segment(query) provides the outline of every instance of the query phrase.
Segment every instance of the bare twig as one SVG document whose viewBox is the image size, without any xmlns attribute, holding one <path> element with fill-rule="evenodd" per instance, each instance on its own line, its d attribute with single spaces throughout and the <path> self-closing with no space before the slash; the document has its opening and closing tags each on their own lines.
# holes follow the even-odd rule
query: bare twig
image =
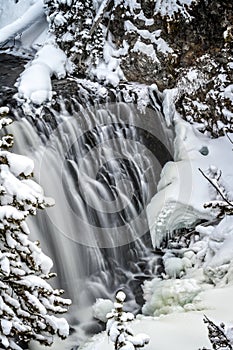
<svg viewBox="0 0 233 350">
<path fill-rule="evenodd" d="M 233 142 L 227 132 L 226 131 L 226 135 L 229 141 L 233 144 Z"/>
<path fill-rule="evenodd" d="M 220 195 L 226 203 L 232 207 L 233 207 L 233 205 L 222 193 L 219 189 L 209 177 L 199 168 L 198 169 L 201 173 L 210 183 L 216 190 Z"/>
</svg>

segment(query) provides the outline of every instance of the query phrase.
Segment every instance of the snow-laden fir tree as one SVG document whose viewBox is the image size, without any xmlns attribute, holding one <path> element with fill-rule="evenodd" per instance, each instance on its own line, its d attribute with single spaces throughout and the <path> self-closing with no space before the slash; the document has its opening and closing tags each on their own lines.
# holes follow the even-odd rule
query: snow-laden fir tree
<svg viewBox="0 0 233 350">
<path fill-rule="evenodd" d="M 26 344 L 32 339 L 49 346 L 53 341 L 53 335 L 57 334 L 61 338 L 68 337 L 69 327 L 66 320 L 54 315 L 66 312 L 71 300 L 61 298 L 62 290 L 53 289 L 47 280 L 55 274 L 50 272 L 53 264 L 52 260 L 43 253 L 38 242 L 32 242 L 29 238 L 29 229 L 25 220 L 30 215 L 35 215 L 37 211 L 51 205 L 51 201 L 45 198 L 41 187 L 31 179 L 34 165 L 32 160 L 26 157 L 12 153 L 7 150 L 13 145 L 13 138 L 10 134 L 0 138 L 0 349 L 21 350 L 21 344 Z M 12 120 L 2 115 L 8 111 L 6 107 L 1 107 L 0 112 L 2 117 L 0 121 L 0 129 L 10 124 Z"/>
<path fill-rule="evenodd" d="M 114 350 L 133 350 L 137 349 L 142 348 L 149 343 L 149 337 L 145 334 L 141 334 L 133 335 L 132 329 L 128 326 L 128 322 L 134 320 L 134 315 L 131 313 L 123 311 L 123 305 L 127 295 L 122 291 L 118 291 L 115 298 L 114 308 L 111 312 L 107 314 L 107 333 L 111 340 L 114 344 Z"/>
<path fill-rule="evenodd" d="M 75 64 L 78 67 L 79 73 L 84 73 L 87 67 L 91 64 L 97 65 L 101 56 L 102 58 L 104 39 L 103 28 L 99 22 L 94 31 L 93 28 L 92 30 L 95 17 L 95 11 L 92 0 L 79 0 L 75 1 L 69 0 L 44 0 L 47 19 L 50 25 L 50 31 L 55 33 L 57 43 L 60 47 Z"/>
</svg>

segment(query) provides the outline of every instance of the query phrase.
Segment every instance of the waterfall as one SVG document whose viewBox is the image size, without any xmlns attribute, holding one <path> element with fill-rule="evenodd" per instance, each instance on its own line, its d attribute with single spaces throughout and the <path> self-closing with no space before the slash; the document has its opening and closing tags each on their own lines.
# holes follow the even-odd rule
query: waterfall
<svg viewBox="0 0 233 350">
<path fill-rule="evenodd" d="M 155 193 L 161 170 L 164 164 L 172 158 L 169 149 L 169 140 L 162 122 L 163 118 L 161 112 L 148 107 L 142 114 L 133 103 L 116 102 L 101 104 L 86 108 L 80 105 L 78 111 L 70 113 L 64 108 L 59 112 L 52 110 L 56 123 L 43 123 L 41 119 L 35 120 L 17 117 L 17 121 L 8 128 L 15 137 L 14 152 L 26 155 L 35 161 L 35 178 L 42 186 L 46 195 L 55 198 L 56 205 L 30 219 L 29 224 L 33 238 L 39 239 L 43 250 L 52 257 L 58 277 L 55 283 L 66 291 L 66 295 L 72 299 L 73 303 L 71 310 L 73 324 L 79 322 L 86 331 L 91 332 L 88 326 L 92 318 L 90 308 L 97 298 L 112 298 L 118 288 L 123 288 L 128 296 L 128 309 L 135 310 L 139 308 L 134 300 L 139 301 L 137 290 L 143 279 L 149 278 L 156 270 L 156 260 L 148 240 L 149 230 L 145 212 L 147 204 Z"/>
</svg>

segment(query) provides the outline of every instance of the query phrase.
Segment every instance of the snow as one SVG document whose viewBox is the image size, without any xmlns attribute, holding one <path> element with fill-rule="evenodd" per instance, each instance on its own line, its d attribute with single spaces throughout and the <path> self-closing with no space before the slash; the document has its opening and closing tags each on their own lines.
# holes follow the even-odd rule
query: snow
<svg viewBox="0 0 233 350">
<path fill-rule="evenodd" d="M 0 35 L 0 44 L 4 44 L 11 39 L 15 38 L 17 34 L 19 34 L 31 26 L 31 25 L 40 20 L 40 18 L 44 16 L 43 1 L 41 0 L 37 0 L 33 5 L 33 2 L 29 2 L 31 6 L 27 8 L 26 12 L 20 14 L 21 10 L 19 5 L 15 10 L 15 16 L 16 14 L 21 15 L 11 23 L 8 24 L 1 28 Z M 6 14 L 7 10 L 7 6 L 2 7 L 2 14 Z M 11 15 L 7 18 L 12 18 Z M 18 8 L 19 9 L 19 13 L 17 13 Z M 10 9 L 15 7 L 11 6 Z"/>
<path fill-rule="evenodd" d="M 233 322 L 233 308 L 232 299 L 233 287 L 229 286 L 225 288 L 217 288 L 204 291 L 199 294 L 199 308 L 203 311 L 194 311 L 174 313 L 157 317 L 147 317 L 139 315 L 136 320 L 131 323 L 131 327 L 134 333 L 146 332 L 150 338 L 150 343 L 145 346 L 145 350 L 156 350 L 154 349 L 170 350 L 175 347 L 176 349 L 183 350 L 194 350 L 205 347 L 210 348 L 210 344 L 208 340 L 206 327 L 203 321 L 203 315 L 206 314 L 208 318 L 215 321 L 217 323 L 223 322 L 230 327 Z M 80 350 L 113 350 L 114 347 L 109 344 L 108 338 L 105 332 L 103 332 L 90 339 L 84 344 L 81 346 Z"/>
<path fill-rule="evenodd" d="M 52 321 L 54 325 L 55 323 L 55 329 L 59 329 L 58 330 L 59 335 L 63 338 L 67 337 L 69 334 L 69 326 L 67 322 L 64 318 L 56 318 L 58 317 L 48 315 L 47 317 L 47 321 L 49 318 L 51 323 Z"/>
<path fill-rule="evenodd" d="M 93 67 L 91 70 L 91 74 L 96 77 L 99 81 L 103 81 L 107 84 L 111 84 L 112 86 L 116 86 L 119 84 L 120 80 L 125 80 L 123 72 L 120 67 L 120 57 L 127 49 L 127 47 L 117 50 L 113 42 L 111 35 L 109 33 L 108 38 L 107 42 L 106 40 L 103 50 L 103 52 L 104 60 L 101 60 L 97 67 Z"/>
<path fill-rule="evenodd" d="M 7 113 L 5 114 L 9 113 L 9 108 L 7 107 L 0 107 L 0 115 L 4 114 Z"/>
<path fill-rule="evenodd" d="M 11 0 L 8 2 L 5 1 L 0 4 L 0 22 L 1 24 L 0 39 L 1 46 L 13 39 L 19 42 L 12 51 L 18 54 L 23 54 L 26 50 L 32 54 L 37 51 L 33 60 L 26 65 L 25 70 L 20 76 L 16 85 L 18 89 L 17 99 L 21 102 L 31 102 L 37 105 L 40 105 L 47 101 L 51 100 L 53 95 L 51 81 L 51 77 L 54 76 L 60 79 L 66 76 L 67 73 L 72 71 L 72 66 L 64 52 L 57 47 L 55 43 L 55 39 L 52 35 L 48 33 L 48 24 L 44 12 L 44 2 L 41 0 L 21 0 L 16 4 Z"/>
<path fill-rule="evenodd" d="M 173 1 L 167 0 L 159 0 L 155 2 L 155 13 L 158 13 L 162 15 L 160 16 L 166 16 L 172 18 L 175 14 L 176 13 L 181 13 L 185 18 L 189 18 L 190 16 L 186 9 L 186 7 L 188 8 L 196 0 L 177 0 Z"/>
<path fill-rule="evenodd" d="M 40 248 L 39 247 L 36 251 L 35 249 L 31 255 L 33 259 L 36 263 L 36 265 L 40 267 L 42 272 L 46 275 L 49 273 L 53 266 L 53 261 L 47 256 L 42 252 Z"/>
<path fill-rule="evenodd" d="M 106 316 L 113 308 L 113 303 L 111 300 L 107 299 L 98 298 L 95 303 L 92 307 L 93 313 L 94 318 L 101 320 L 103 322 L 107 322 L 107 320 Z"/>
<path fill-rule="evenodd" d="M 146 44 L 138 40 L 135 44 L 132 50 L 134 52 L 138 52 L 142 53 L 146 55 L 152 59 L 152 61 L 159 63 L 159 61 L 156 55 L 154 48 L 152 44 Z"/>
<path fill-rule="evenodd" d="M 50 70 L 48 66 L 42 63 L 38 63 L 35 65 L 31 65 L 22 73 L 18 83 L 18 97 L 31 101 L 34 103 L 39 105 L 45 101 L 51 100 L 52 96 L 52 89 L 50 77 Z M 31 80 L 32 75 L 34 79 Z"/>
<path fill-rule="evenodd" d="M 45 316 L 49 313 L 65 313 L 71 300 L 61 298 L 62 290 L 55 290 L 45 281 L 54 275 L 50 271 L 53 265 L 52 260 L 43 253 L 39 247 L 39 242 L 31 242 L 28 237 L 29 232 L 27 224 L 25 220 L 30 214 L 35 215 L 38 208 L 42 208 L 48 205 L 48 201 L 44 198 L 42 188 L 31 179 L 34 166 L 33 161 L 24 156 L 19 155 L 0 149 L 1 164 L 0 165 L 0 184 L 1 194 L 0 217 L 1 240 L 0 241 L 0 272 L 3 277 L 0 284 L 0 297 L 1 331 L 0 340 L 7 348 L 21 350 L 21 346 L 17 346 L 14 342 L 16 333 L 23 337 L 33 333 L 33 339 L 39 340 L 43 343 L 52 343 L 53 339 L 52 334 L 56 334 L 62 338 L 67 337 L 69 328 L 68 324 L 66 320 L 53 317 L 53 324 L 46 328 Z M 12 121 L 7 118 L 3 118 L 0 127 L 7 125 Z M 3 146 L 9 149 L 12 145 L 11 142 Z M 1 108 L 2 113 L 8 112 L 7 108 Z M 7 135 L 0 138 L 1 146 L 3 143 L 3 137 L 10 137 Z M 14 281 L 14 289 L 11 282 Z M 25 318 L 27 318 L 27 324 L 25 324 Z M 33 313 L 33 319 L 30 317 Z"/>
<path fill-rule="evenodd" d="M 1 319 L 1 327 L 3 331 L 3 332 L 5 335 L 9 335 L 12 327 L 12 322 L 5 319 Z"/>
<path fill-rule="evenodd" d="M 130 350 L 135 350 L 138 346 L 143 348 L 147 344 L 149 343 L 150 338 L 145 334 L 140 334 L 134 335 L 128 323 L 134 320 L 134 315 L 131 313 L 123 311 L 123 304 L 126 298 L 126 294 L 122 291 L 117 291 L 115 298 L 116 302 L 114 303 L 114 307 L 111 312 L 106 315 L 107 319 L 108 319 L 106 327 L 107 334 L 108 334 L 110 339 L 114 344 L 116 349 L 123 350 L 121 349 Z"/>
<path fill-rule="evenodd" d="M 145 344 L 148 344 L 150 340 L 150 337 L 147 335 L 143 333 L 138 333 L 137 335 L 133 336 L 129 336 L 128 338 L 131 343 L 136 347 L 141 347 Z M 124 348 L 120 349 L 122 350 Z"/>
<path fill-rule="evenodd" d="M 9 205 L 2 205 L 0 208 L 0 219 L 2 222 L 4 218 L 8 219 L 23 220 L 25 217 L 26 216 L 25 213 L 21 212 L 20 212 L 15 208 Z"/>
<path fill-rule="evenodd" d="M 34 310 L 38 311 L 41 315 L 46 315 L 47 311 L 46 309 L 38 299 L 38 298 L 39 297 L 35 296 L 27 291 L 24 291 L 24 293 L 26 297 L 27 302 L 32 305 L 33 309 Z"/>
<path fill-rule="evenodd" d="M 162 281 L 156 278 L 143 284 L 146 302 L 143 308 L 143 313 L 155 316 L 148 318 L 139 316 L 132 326 L 134 332 L 146 330 L 152 340 L 146 349 L 151 350 L 156 347 L 165 350 L 175 346 L 181 350 L 190 350 L 209 345 L 206 336 L 206 330 L 202 322 L 203 313 L 220 321 L 233 322 L 231 301 L 233 277 L 233 221 L 231 217 L 225 217 L 218 225 L 209 227 L 198 226 L 195 231 L 200 234 L 200 241 L 192 242 L 188 249 L 180 252 L 180 256 L 165 254 L 163 258 L 165 275 Z M 174 230 L 183 227 L 192 227 L 200 219 L 212 220 L 216 213 L 203 208 L 204 203 L 213 199 L 210 185 L 197 169 L 201 168 L 205 171 L 222 169 L 226 187 L 230 188 L 232 181 L 231 157 L 233 152 L 226 136 L 213 141 L 198 132 L 195 125 L 191 126 L 176 116 L 171 102 L 177 94 L 176 89 L 164 92 L 164 110 L 167 126 L 175 125 L 176 136 L 174 162 L 169 162 L 162 171 L 157 194 L 152 200 L 147 210 L 153 244 L 158 247 L 164 237 Z M 24 45 L 44 45 L 37 53 L 34 59 L 26 66 L 17 83 L 18 91 L 18 100 L 25 100 L 38 105 L 51 100 L 53 95 L 51 79 L 54 75 L 59 79 L 64 78 L 68 72 L 72 72 L 72 67 L 64 52 L 57 47 L 52 36 L 48 37 L 44 23 L 43 1 L 21 1 L 21 10 L 12 14 L 13 21 L 9 22 L 7 17 L 8 5 L 14 2 L 2 2 L 1 26 L 0 42 L 4 43 L 15 37 Z M 23 220 L 31 208 L 20 212 L 8 205 L 14 196 L 21 202 L 27 200 L 42 204 L 43 190 L 29 179 L 22 180 L 21 184 L 8 173 L 18 177 L 22 174 L 29 176 L 33 170 L 33 162 L 21 156 L 15 156 L 2 151 L 1 156 L 6 158 L 8 164 L 1 166 L 2 183 L 1 190 L 7 190 L 6 203 L 0 207 L 1 229 L 12 220 Z M 104 47 L 104 61 L 90 71 L 92 75 L 105 83 L 117 86 L 124 77 L 120 64 L 121 55 L 128 53 L 127 43 L 121 51 L 116 49 L 110 37 Z M 141 38 L 152 43 L 147 45 L 138 38 L 132 50 L 146 54 L 157 63 L 156 50 L 166 54 L 174 53 L 168 44 L 160 37 L 161 31 L 150 32 L 146 30 L 139 30 L 127 20 L 125 24 L 126 31 L 136 31 Z M 27 300 L 45 316 L 47 321 L 62 337 L 68 335 L 68 326 L 65 320 L 46 315 L 46 301 L 40 302 L 35 295 L 26 292 Z M 186 17 L 190 17 L 185 7 L 192 5 L 193 0 L 167 1 L 156 1 L 155 12 L 172 17 L 178 10 Z M 52 267 L 52 261 L 42 253 L 40 249 L 33 246 L 31 257 L 44 274 L 48 274 Z M 88 341 L 81 349 L 102 350 L 110 348 L 105 332 Z M 98 299 L 93 309 L 94 316 L 106 322 L 106 315 L 113 306 L 111 301 Z M 35 276 L 30 275 L 21 278 L 21 284 L 34 288 L 38 287 L 50 290 L 50 285 Z M 133 345 L 143 345 L 149 338 L 142 333 L 133 337 L 129 336 L 121 350 L 135 349 Z M 8 256 L 0 255 L 0 266 L 3 274 L 8 276 L 10 269 L 20 277 L 22 270 L 10 266 Z M 186 89 L 195 89 L 197 84 L 201 84 L 198 71 L 190 70 L 187 75 Z M 3 319 L 1 325 L 4 335 L 10 334 L 12 325 L 10 321 Z M 126 297 L 123 292 L 118 292 L 114 308 L 120 308 Z M 110 323 L 110 337 L 114 340 L 119 334 L 117 327 Z M 223 91 L 221 95 L 232 100 L 232 84 Z M 17 243 L 8 232 L 7 241 L 12 248 L 16 247 Z M 137 1 L 125 2 L 133 13 L 137 6 Z M 30 26 L 38 26 L 36 40 L 30 33 Z M 207 110 L 207 105 L 194 101 L 194 106 L 201 110 Z M 126 312 L 122 320 L 126 321 L 135 318 L 132 314 Z M 227 118 L 232 117 L 232 113 L 226 109 L 222 111 Z M 218 78 L 222 82 L 226 81 L 225 74 L 219 74 Z M 8 345 L 8 339 L 1 334 L 2 343 Z M 136 16 L 144 20 L 142 11 Z M 57 14 L 56 21 L 60 23 L 62 19 Z M 152 25 L 151 20 L 147 19 L 146 25 Z M 6 108 L 0 108 L 0 112 L 7 112 Z M 27 231 L 27 226 L 22 223 L 22 227 Z M 108 1 L 103 1 L 102 8 Z M 103 94 L 107 91 L 102 87 Z M 115 315 L 111 312 L 109 318 Z M 162 314 L 169 315 L 157 317 Z M 210 94 L 215 94 L 213 89 Z"/>
<path fill-rule="evenodd" d="M 210 186 L 208 182 L 202 175 L 198 169 L 205 171 L 212 165 L 221 170 L 223 179 L 229 184 L 233 181 L 233 177 L 230 160 L 232 156 L 231 146 L 227 137 L 220 137 L 217 139 L 212 139 L 200 133 L 195 127 L 184 121 L 176 114 L 174 120 L 176 137 L 174 142 L 175 146 L 174 162 L 168 162 L 162 170 L 160 180 L 157 187 L 158 192 L 152 199 L 147 208 L 147 213 L 153 246 L 158 246 L 163 238 L 173 230 L 184 227 L 192 227 L 198 220 L 203 219 L 210 220 L 214 218 L 215 214 L 209 210 L 203 207 L 204 203 L 212 199 Z M 224 157 L 221 155 L 224 149 Z M 207 152 L 202 152 L 204 148 Z"/>
<path fill-rule="evenodd" d="M 117 292 L 116 296 L 116 300 L 122 302 L 124 302 L 126 298 L 126 296 L 124 292 L 122 291 L 118 291 L 120 292 Z"/>
<path fill-rule="evenodd" d="M 40 288 L 45 289 L 51 292 L 53 290 L 51 286 L 44 280 L 39 277 L 40 276 L 32 275 L 26 275 L 28 276 L 24 276 L 18 283 L 19 284 L 29 287 L 32 289 Z"/>
<path fill-rule="evenodd" d="M 25 156 L 13 154 L 9 152 L 3 151 L 1 151 L 1 156 L 6 157 L 10 170 L 16 177 L 20 175 L 21 174 L 25 174 L 23 175 L 28 176 L 32 174 L 34 169 L 34 161 Z"/>
<path fill-rule="evenodd" d="M 51 78 L 54 74 L 58 79 L 65 77 L 66 73 L 72 71 L 72 65 L 68 60 L 64 52 L 53 43 L 53 39 L 51 37 L 51 42 L 43 46 L 37 53 L 34 59 L 27 65 L 25 70 L 21 75 L 16 85 L 18 88 L 18 99 L 22 99 L 28 101 L 30 101 L 37 105 L 41 105 L 43 102 L 51 100 L 53 95 L 52 90 Z M 33 81 L 31 78 L 33 75 Z"/>
<path fill-rule="evenodd" d="M 151 57 L 154 61 L 158 61 L 157 57 L 156 56 L 155 49 L 166 55 L 170 53 L 173 53 L 173 50 L 168 44 L 165 40 L 160 37 L 161 33 L 161 30 L 158 30 L 151 32 L 149 30 L 143 29 L 139 29 L 134 25 L 133 25 L 131 21 L 127 20 L 124 25 L 125 27 L 126 32 L 131 32 L 135 33 L 135 32 L 139 34 L 139 38 L 141 38 L 151 42 L 151 44 L 147 45 L 143 43 L 138 40 L 135 45 L 133 49 L 133 51 L 139 51 L 143 52 L 143 49 L 147 49 L 144 53 Z"/>
</svg>

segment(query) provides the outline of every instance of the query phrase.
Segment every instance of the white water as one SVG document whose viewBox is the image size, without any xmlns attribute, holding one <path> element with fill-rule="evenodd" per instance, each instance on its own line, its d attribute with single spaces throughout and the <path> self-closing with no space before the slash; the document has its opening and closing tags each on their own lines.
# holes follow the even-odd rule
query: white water
<svg viewBox="0 0 233 350">
<path fill-rule="evenodd" d="M 145 246 L 143 235 L 148 232 L 145 210 L 148 203 L 155 192 L 161 169 L 165 162 L 169 160 L 168 143 L 162 127 L 161 114 L 147 108 L 146 114 L 140 114 L 135 106 L 122 103 L 101 106 L 91 111 L 82 109 L 72 117 L 66 112 L 55 116 L 59 123 L 58 127 L 53 130 L 38 120 L 36 128 L 24 118 L 14 123 L 11 131 L 15 137 L 15 149 L 18 153 L 30 156 L 35 162 L 35 177 L 45 190 L 46 195 L 55 198 L 56 206 L 30 219 L 30 225 L 33 236 L 41 241 L 42 248 L 54 261 L 55 269 L 58 274 L 56 284 L 66 290 L 74 305 L 72 310 L 75 317 L 83 326 L 90 324 L 91 316 L 90 307 L 98 297 L 111 298 L 118 288 L 123 288 L 128 296 L 128 308 L 136 309 L 132 288 L 133 282 L 137 276 L 144 279 L 149 274 L 154 272 L 156 259 L 149 247 Z M 49 133 L 48 140 L 43 134 Z"/>
</svg>

